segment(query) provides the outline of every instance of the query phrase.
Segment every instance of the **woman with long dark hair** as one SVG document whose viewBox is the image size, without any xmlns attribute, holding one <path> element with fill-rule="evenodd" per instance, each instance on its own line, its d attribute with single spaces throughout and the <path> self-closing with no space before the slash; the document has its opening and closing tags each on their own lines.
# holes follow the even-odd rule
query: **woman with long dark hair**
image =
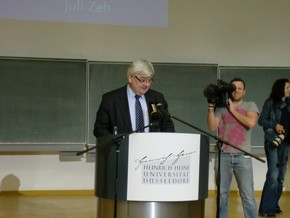
<svg viewBox="0 0 290 218">
<path fill-rule="evenodd" d="M 288 155 L 289 136 L 288 136 L 290 117 L 290 101 L 289 97 L 290 91 L 290 84 L 288 79 L 279 79 L 274 82 L 269 98 L 265 102 L 257 124 L 263 127 L 264 133 L 264 147 L 267 160 L 267 166 L 268 168 L 262 194 L 259 210 L 259 215 L 265 217 L 276 217 L 276 215 L 283 213 L 279 205 L 279 200 L 283 190 L 283 185 L 287 167 Z"/>
</svg>

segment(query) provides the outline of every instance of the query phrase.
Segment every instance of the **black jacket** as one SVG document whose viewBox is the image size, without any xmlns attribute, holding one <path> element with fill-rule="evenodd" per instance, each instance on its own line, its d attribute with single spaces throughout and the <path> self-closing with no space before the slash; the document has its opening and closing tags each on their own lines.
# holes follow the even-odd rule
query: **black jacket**
<svg viewBox="0 0 290 218">
<path fill-rule="evenodd" d="M 97 137 L 113 134 L 113 129 L 115 126 L 118 127 L 118 132 L 119 134 L 132 132 L 133 130 L 131 123 L 130 116 L 128 100 L 127 95 L 127 86 L 125 86 L 109 92 L 103 95 L 102 100 L 96 115 L 96 120 L 94 126 L 94 135 Z M 151 103 L 155 104 L 160 103 L 163 105 L 163 109 L 168 113 L 168 105 L 163 95 L 159 92 L 149 89 L 145 95 L 148 109 L 149 121 L 150 123 L 154 121 L 150 115 L 152 111 Z M 158 120 L 158 128 L 150 127 L 150 132 L 154 132 L 158 131 L 163 132 L 175 132 L 174 125 L 170 117 L 166 116 L 161 116 Z"/>
</svg>

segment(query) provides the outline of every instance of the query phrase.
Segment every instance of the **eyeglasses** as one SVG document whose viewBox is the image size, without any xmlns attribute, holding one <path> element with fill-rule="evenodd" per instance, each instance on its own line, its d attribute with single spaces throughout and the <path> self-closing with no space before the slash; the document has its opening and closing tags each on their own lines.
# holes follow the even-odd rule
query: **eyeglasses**
<svg viewBox="0 0 290 218">
<path fill-rule="evenodd" d="M 141 83 L 149 83 L 150 84 L 154 82 L 153 78 L 145 78 L 147 79 L 137 77 L 137 76 L 134 77 Z"/>
</svg>

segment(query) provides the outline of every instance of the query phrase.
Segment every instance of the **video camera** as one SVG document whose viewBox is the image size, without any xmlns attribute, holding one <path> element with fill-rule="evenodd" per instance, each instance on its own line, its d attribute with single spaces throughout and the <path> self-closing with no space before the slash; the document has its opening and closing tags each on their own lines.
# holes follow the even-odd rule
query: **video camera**
<svg viewBox="0 0 290 218">
<path fill-rule="evenodd" d="M 228 100 L 231 92 L 235 91 L 236 89 L 235 85 L 231 84 L 229 84 L 221 80 L 217 80 L 217 85 L 213 84 L 209 84 L 205 89 L 203 93 L 204 93 L 204 95 L 207 99 L 208 103 L 212 103 L 215 104 L 215 107 L 227 107 L 228 103 Z"/>
</svg>

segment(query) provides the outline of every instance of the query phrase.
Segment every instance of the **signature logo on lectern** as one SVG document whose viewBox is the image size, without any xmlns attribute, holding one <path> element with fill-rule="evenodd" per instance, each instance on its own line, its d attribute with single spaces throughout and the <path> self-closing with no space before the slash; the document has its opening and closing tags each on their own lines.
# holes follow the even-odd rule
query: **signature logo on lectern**
<svg viewBox="0 0 290 218">
<path fill-rule="evenodd" d="M 136 164 L 137 162 L 137 167 L 136 165 L 135 170 L 138 170 L 142 165 L 147 164 L 155 163 L 156 165 L 156 161 L 160 166 L 167 164 L 165 165 L 170 165 L 172 166 L 177 164 L 180 159 L 180 158 L 192 155 L 193 154 L 197 152 L 195 151 L 186 152 L 183 150 L 176 154 L 172 153 L 162 157 L 152 158 L 147 157 L 149 156 L 145 156 L 141 158 L 137 158 L 135 161 Z"/>
</svg>

